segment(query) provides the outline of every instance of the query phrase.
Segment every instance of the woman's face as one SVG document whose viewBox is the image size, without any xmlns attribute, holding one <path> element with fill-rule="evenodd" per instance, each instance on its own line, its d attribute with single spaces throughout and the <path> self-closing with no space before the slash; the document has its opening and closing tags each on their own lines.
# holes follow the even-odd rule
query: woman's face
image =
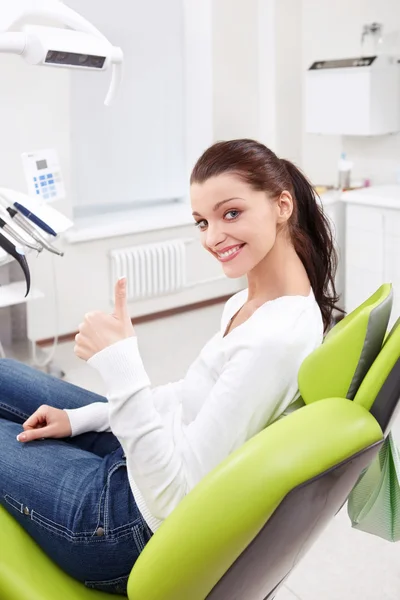
<svg viewBox="0 0 400 600">
<path fill-rule="evenodd" d="M 236 278 L 247 274 L 266 257 L 275 244 L 278 224 L 286 221 L 291 212 L 291 197 L 285 198 L 283 193 L 279 200 L 272 200 L 262 191 L 255 191 L 236 175 L 227 173 L 213 177 L 200 184 L 195 182 L 191 187 L 191 200 L 193 215 L 199 229 L 203 246 L 222 264 L 225 275 L 231 278 Z"/>
</svg>

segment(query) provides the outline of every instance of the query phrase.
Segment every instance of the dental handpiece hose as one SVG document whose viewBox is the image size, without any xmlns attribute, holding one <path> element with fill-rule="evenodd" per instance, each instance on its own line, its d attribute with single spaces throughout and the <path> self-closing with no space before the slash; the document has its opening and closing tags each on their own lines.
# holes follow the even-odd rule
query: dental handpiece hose
<svg viewBox="0 0 400 600">
<path fill-rule="evenodd" d="M 48 243 L 46 239 L 32 226 L 26 220 L 26 219 L 15 210 L 9 207 L 7 211 L 16 223 L 37 242 L 50 252 L 60 256 L 64 256 L 64 253 Z"/>
</svg>

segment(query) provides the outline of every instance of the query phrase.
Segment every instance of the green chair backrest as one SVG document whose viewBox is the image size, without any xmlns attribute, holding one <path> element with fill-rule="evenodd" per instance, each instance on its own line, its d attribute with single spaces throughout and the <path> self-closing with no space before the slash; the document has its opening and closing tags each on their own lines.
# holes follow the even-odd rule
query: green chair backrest
<svg viewBox="0 0 400 600">
<path fill-rule="evenodd" d="M 390 430 L 390 426 L 399 403 L 400 393 L 400 318 L 399 318 L 388 335 L 381 350 L 360 386 L 354 399 L 355 403 L 359 404 L 371 412 L 378 422 L 385 434 Z"/>
<path fill-rule="evenodd" d="M 360 385 L 380 351 L 388 327 L 393 299 L 392 284 L 384 284 L 370 297 L 335 326 L 327 335 L 322 345 L 306 358 L 299 371 L 298 381 L 300 393 L 306 404 L 329 397 L 339 397 L 353 400 Z"/>
</svg>

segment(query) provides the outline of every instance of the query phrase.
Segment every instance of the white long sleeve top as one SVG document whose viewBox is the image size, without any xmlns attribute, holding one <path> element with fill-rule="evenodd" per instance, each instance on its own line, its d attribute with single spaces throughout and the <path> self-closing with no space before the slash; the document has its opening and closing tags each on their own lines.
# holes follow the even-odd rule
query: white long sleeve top
<svg viewBox="0 0 400 600">
<path fill-rule="evenodd" d="M 68 411 L 73 436 L 89 431 L 112 431 L 121 443 L 126 457 L 129 482 L 137 504 L 149 527 L 154 531 L 195 485 L 227 456 L 266 426 L 276 420 L 298 396 L 297 375 L 302 362 L 323 340 L 323 325 L 321 313 L 312 291 L 309 296 L 287 296 L 265 303 L 255 311 L 249 319 L 224 336 L 228 323 L 247 300 L 247 290 L 243 290 L 229 299 L 223 310 L 220 329 L 204 347 L 182 380 L 152 388 L 140 356 L 137 337 L 132 337 L 113 344 L 92 357 L 89 362 L 101 375 L 106 385 L 108 402 L 94 404 Z"/>
</svg>

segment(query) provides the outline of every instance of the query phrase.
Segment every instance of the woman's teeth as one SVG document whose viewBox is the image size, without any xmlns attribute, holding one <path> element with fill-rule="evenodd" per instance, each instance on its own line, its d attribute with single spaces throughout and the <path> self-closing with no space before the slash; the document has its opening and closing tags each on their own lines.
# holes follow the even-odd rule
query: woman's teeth
<svg viewBox="0 0 400 600">
<path fill-rule="evenodd" d="M 231 248 L 225 252 L 222 253 L 218 253 L 218 258 L 223 259 L 225 259 L 237 253 L 240 251 L 244 244 L 242 244 Z"/>
</svg>

